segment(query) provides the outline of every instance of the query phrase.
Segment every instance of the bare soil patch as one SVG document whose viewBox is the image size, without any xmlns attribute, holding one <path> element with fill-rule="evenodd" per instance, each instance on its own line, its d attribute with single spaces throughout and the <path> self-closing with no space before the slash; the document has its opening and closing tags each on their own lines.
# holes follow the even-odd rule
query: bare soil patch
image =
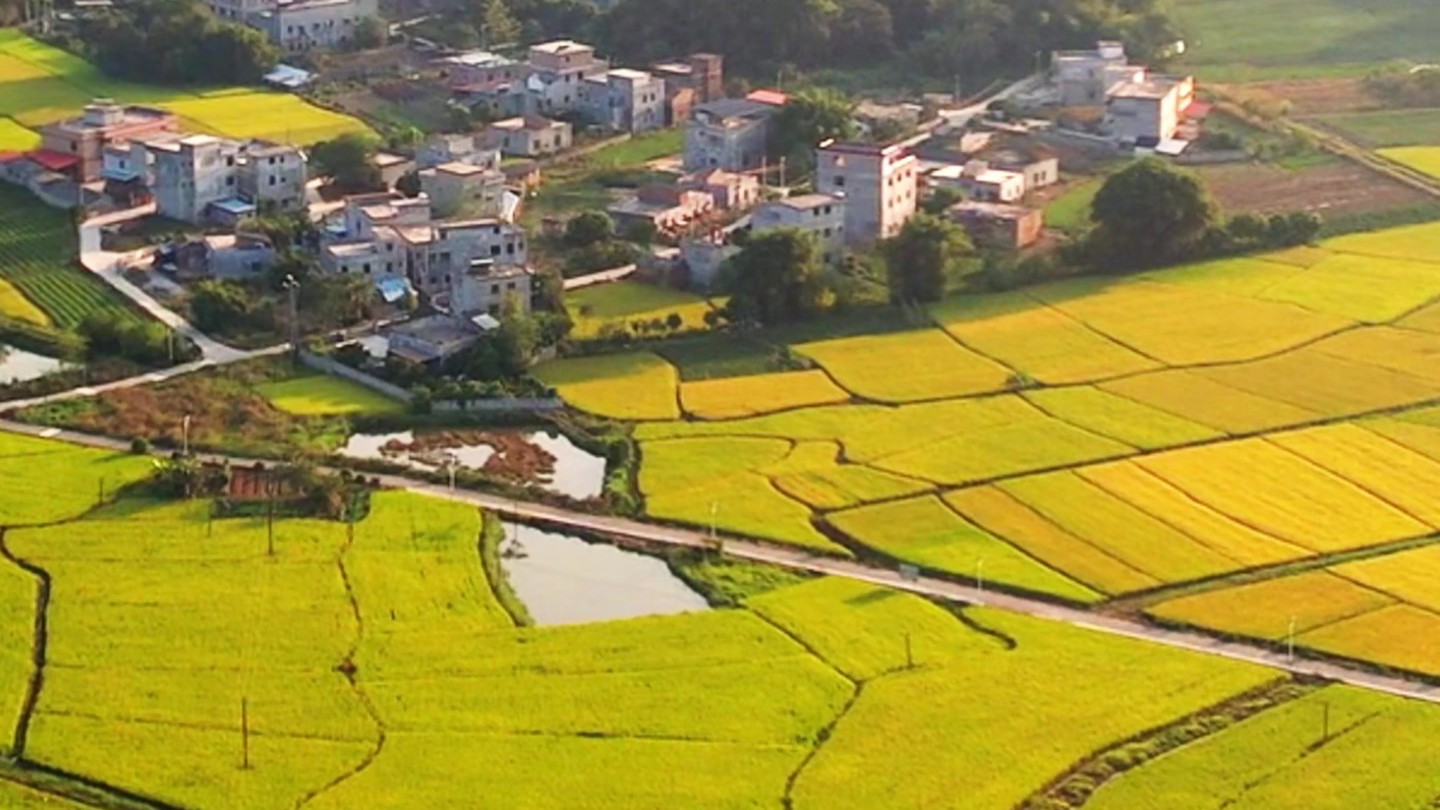
<svg viewBox="0 0 1440 810">
<path fill-rule="evenodd" d="M 1389 106 L 1384 100 L 1371 94 L 1366 87 L 1363 78 L 1326 78 L 1274 81 L 1225 86 L 1224 90 L 1238 101 L 1253 100 L 1265 108 L 1284 101 L 1290 102 L 1290 115 L 1301 116 L 1370 111 L 1384 109 Z"/>
<path fill-rule="evenodd" d="M 1198 170 L 1223 208 L 1230 213 L 1245 212 L 1267 214 L 1303 211 L 1331 217 L 1409 207 L 1429 202 L 1432 198 L 1420 191 L 1361 166 L 1345 162 L 1292 171 L 1264 164 L 1233 164 L 1205 167 Z"/>
</svg>

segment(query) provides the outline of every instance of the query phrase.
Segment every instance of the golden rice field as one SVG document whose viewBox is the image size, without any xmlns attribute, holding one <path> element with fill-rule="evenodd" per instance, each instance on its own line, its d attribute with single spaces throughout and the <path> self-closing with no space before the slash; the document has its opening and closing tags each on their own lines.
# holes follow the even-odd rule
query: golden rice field
<svg viewBox="0 0 1440 810">
<path fill-rule="evenodd" d="M 686 382 L 680 384 L 679 395 L 683 410 L 697 418 L 716 420 L 740 418 L 808 406 L 831 404 L 847 401 L 849 394 L 835 385 L 824 371 L 809 370 Z"/>
<path fill-rule="evenodd" d="M 574 323 L 573 336 L 583 338 L 597 337 L 607 325 L 613 328 L 622 327 L 634 333 L 638 332 L 634 325 L 640 321 L 648 323 L 656 319 L 664 321 L 673 313 L 681 317 L 681 330 L 700 330 L 708 328 L 703 317 L 714 308 L 707 299 L 687 292 L 638 281 L 623 280 L 592 285 L 567 292 L 565 296 L 566 307 Z"/>
<path fill-rule="evenodd" d="M 191 91 L 137 84 L 109 78 L 92 65 L 74 55 L 9 29 L 0 41 L 0 151 L 32 149 L 38 144 L 37 128 L 77 113 L 86 103 L 99 96 L 129 103 L 159 105 L 178 114 L 190 130 L 240 139 L 256 138 L 306 145 L 350 132 L 370 132 L 360 120 L 312 105 L 297 96 L 255 88 L 218 88 Z"/>
<path fill-rule="evenodd" d="M 1430 146 L 1411 146 L 1409 147 L 1394 147 L 1377 150 L 1379 154 L 1391 160 L 1428 175 L 1440 178 L 1440 147 Z"/>
</svg>

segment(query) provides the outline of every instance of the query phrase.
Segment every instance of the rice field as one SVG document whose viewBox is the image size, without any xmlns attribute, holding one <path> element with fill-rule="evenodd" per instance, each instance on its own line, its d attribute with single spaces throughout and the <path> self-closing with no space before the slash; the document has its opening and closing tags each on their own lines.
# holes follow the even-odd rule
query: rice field
<svg viewBox="0 0 1440 810">
<path fill-rule="evenodd" d="M 808 370 L 685 382 L 680 383 L 679 392 L 681 406 L 685 412 L 697 418 L 714 420 L 735 419 L 815 405 L 835 404 L 848 400 L 849 394 L 835 385 L 824 371 Z"/>
<path fill-rule="evenodd" d="M 334 376 L 315 374 L 259 385 L 256 390 L 274 406 L 284 412 L 302 416 L 322 416 L 364 414 L 397 413 L 404 411 L 403 404 L 363 386 Z"/>
<path fill-rule="evenodd" d="M 796 350 L 820 364 L 843 387 L 858 398 L 888 403 L 897 403 L 954 397 L 1003 389 L 1012 372 L 994 361 L 961 346 L 941 330 L 930 330 L 834 339 L 796 345 Z"/>
<path fill-rule="evenodd" d="M 1428 175 L 1440 178 L 1440 147 L 1432 146 L 1409 146 L 1382 149 L 1378 150 L 1379 154 L 1391 160 Z"/>
<path fill-rule="evenodd" d="M 94 450 L 0 432 L 0 526 L 18 526 L 46 523 L 73 518 L 115 494 L 120 489 L 146 477 L 154 470 L 150 458 Z"/>
<path fill-rule="evenodd" d="M 637 322 L 665 321 L 672 313 L 681 316 L 681 330 L 702 330 L 708 328 L 703 315 L 713 309 L 708 300 L 691 293 L 638 281 L 622 280 L 583 287 L 566 293 L 566 307 L 574 322 L 573 336 L 583 339 L 598 336 L 606 325 L 625 328 L 635 334 Z"/>
<path fill-rule="evenodd" d="M 0 150 L 34 149 L 37 128 L 78 113 L 91 99 L 105 97 L 128 103 L 158 105 L 177 113 L 191 130 L 240 139 L 255 138 L 307 145 L 351 132 L 370 132 L 360 120 L 312 105 L 297 96 L 254 88 L 220 88 L 185 90 L 137 84 L 111 79 L 77 56 L 17 33 L 0 42 Z"/>
<path fill-rule="evenodd" d="M 534 373 L 544 383 L 556 389 L 567 402 L 577 408 L 606 417 L 629 420 L 653 420 L 676 419 L 680 414 L 678 400 L 678 376 L 673 366 L 649 351 L 623 354 L 575 358 L 552 361 L 538 367 Z"/>
<path fill-rule="evenodd" d="M 64 329 L 74 329 L 87 315 L 97 311 L 113 312 L 130 319 L 139 318 L 110 287 L 76 265 L 77 245 L 74 225 L 67 213 L 38 203 L 24 189 L 0 183 L 0 278 L 12 293 L 0 299 L 1 303 L 17 292 L 54 324 Z M 11 301 L 2 311 L 22 317 L 31 310 L 19 302 Z"/>
</svg>

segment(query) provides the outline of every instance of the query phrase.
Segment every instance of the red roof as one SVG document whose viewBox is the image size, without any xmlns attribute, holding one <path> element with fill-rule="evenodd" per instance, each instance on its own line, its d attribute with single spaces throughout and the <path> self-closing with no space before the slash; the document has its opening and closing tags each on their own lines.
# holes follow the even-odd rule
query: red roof
<svg viewBox="0 0 1440 810">
<path fill-rule="evenodd" d="M 1213 110 L 1213 105 L 1208 103 L 1202 102 L 1197 100 L 1192 102 L 1183 113 L 1189 118 L 1196 119 L 1204 119 L 1208 117 Z"/>
<path fill-rule="evenodd" d="M 0 164 L 6 164 L 25 157 L 24 153 L 11 151 L 0 151 Z"/>
<path fill-rule="evenodd" d="M 46 169 L 52 171 L 62 171 L 77 165 L 81 161 L 78 156 L 59 152 L 52 150 L 41 149 L 31 152 L 27 155 L 29 159 Z"/>
<path fill-rule="evenodd" d="M 752 101 L 773 106 L 783 106 L 788 103 L 788 95 L 782 91 L 770 89 L 759 89 L 753 91 L 746 96 L 746 99 Z"/>
</svg>

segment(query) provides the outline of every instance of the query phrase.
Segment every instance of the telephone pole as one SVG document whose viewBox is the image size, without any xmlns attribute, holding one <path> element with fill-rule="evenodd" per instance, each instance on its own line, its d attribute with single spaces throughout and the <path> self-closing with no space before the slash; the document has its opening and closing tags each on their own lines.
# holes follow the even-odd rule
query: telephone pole
<svg viewBox="0 0 1440 810">
<path fill-rule="evenodd" d="M 289 328 L 292 357 L 298 358 L 300 349 L 298 310 L 298 294 L 301 283 L 292 275 L 287 275 L 281 286 L 287 291 Z"/>
</svg>

